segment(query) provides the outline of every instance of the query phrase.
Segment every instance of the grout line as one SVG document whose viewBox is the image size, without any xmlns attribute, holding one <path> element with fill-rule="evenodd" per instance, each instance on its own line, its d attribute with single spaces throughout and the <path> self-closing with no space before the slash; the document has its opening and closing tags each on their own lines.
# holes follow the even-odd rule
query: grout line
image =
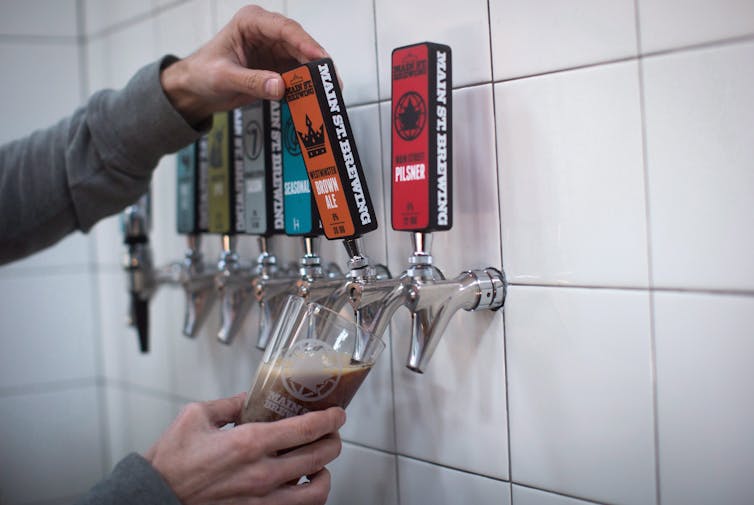
<svg viewBox="0 0 754 505">
<path fill-rule="evenodd" d="M 499 161 L 498 138 L 499 133 L 496 100 L 495 85 L 492 83 L 491 90 L 492 96 L 493 130 L 494 134 L 493 141 L 496 186 L 498 207 L 498 231 L 500 235 L 500 260 L 501 270 L 504 271 L 502 220 L 503 216 L 501 192 L 501 169 Z M 506 322 L 504 307 L 502 312 L 503 322 L 502 336 L 503 341 L 503 358 L 505 390 L 506 422 L 508 478 L 512 480 L 511 424 L 510 419 L 510 401 L 508 369 L 508 358 Z M 490 75 L 494 78 L 494 62 L 492 36 L 491 5 L 489 0 L 487 0 L 487 7 L 490 53 Z M 509 486 L 509 499 L 511 504 L 513 503 L 512 486 Z"/>
<path fill-rule="evenodd" d="M 658 411 L 659 407 L 657 377 L 657 357 L 655 311 L 655 290 L 651 288 L 654 282 L 654 271 L 652 251 L 652 226 L 650 192 L 649 186 L 650 182 L 648 158 L 648 147 L 644 71 L 644 62 L 642 57 L 638 63 L 639 105 L 641 121 L 642 163 L 644 182 L 644 196 L 645 200 L 647 272 L 650 289 L 649 296 L 649 338 L 652 414 L 653 440 L 655 503 L 661 505 L 659 442 L 659 426 Z M 634 0 L 637 47 L 638 54 L 642 54 L 642 37 L 640 21 L 640 8 L 638 0 Z"/>
<path fill-rule="evenodd" d="M 561 492 L 545 489 L 530 485 L 520 483 L 512 482 L 512 484 L 523 488 L 544 492 L 566 498 L 579 500 L 588 503 L 598 505 L 608 505 L 608 502 L 600 502 L 596 501 L 586 498 Z"/>
<path fill-rule="evenodd" d="M 388 181 L 391 180 L 392 174 L 390 178 L 385 178 L 385 168 L 383 164 L 385 159 L 385 141 L 383 137 L 382 108 L 379 98 L 380 90 L 379 77 L 377 83 L 377 93 L 378 99 L 375 103 L 377 107 L 378 118 L 377 131 L 379 140 L 380 152 L 379 164 L 380 168 L 383 205 L 383 222 L 386 226 L 382 231 L 384 239 L 384 251 L 385 265 L 389 264 L 388 234 L 389 230 L 387 225 L 390 221 L 388 219 L 390 200 L 387 196 L 390 185 Z M 398 445 L 397 436 L 398 430 L 396 412 L 395 371 L 394 355 L 393 324 L 388 324 L 387 330 L 390 336 L 389 342 L 390 364 L 390 377 L 393 431 L 392 436 L 393 446 L 397 452 Z M 379 76 L 379 53 L 377 21 L 377 11 L 376 0 L 372 0 L 373 25 L 374 35 L 375 69 L 376 75 Z M 400 473 L 397 453 L 391 453 L 394 460 L 397 505 L 400 505 Z"/>
<path fill-rule="evenodd" d="M 192 398 L 188 398 L 172 393 L 150 388 L 142 385 L 132 383 L 126 380 L 111 378 L 103 378 L 104 384 L 121 390 L 122 391 L 139 393 L 143 395 L 172 402 L 187 403 L 197 402 L 199 400 Z"/>
<path fill-rule="evenodd" d="M 41 266 L 26 266 L 18 267 L 0 268 L 0 281 L 15 279 L 24 279 L 38 277 L 49 277 L 61 275 L 72 275 L 89 273 L 90 264 L 86 263 L 85 264 L 69 265 Z"/>
<path fill-rule="evenodd" d="M 754 41 L 754 33 L 749 33 L 751 34 L 742 35 L 686 45 L 673 48 L 650 51 L 642 54 L 640 51 L 640 58 L 662 56 L 692 51 L 702 49 L 716 48 L 731 45 L 750 42 Z"/>
<path fill-rule="evenodd" d="M 6 398 L 18 396 L 25 396 L 50 393 L 51 392 L 60 392 L 86 388 L 99 385 L 99 380 L 97 377 L 86 377 L 88 378 L 69 379 L 26 384 L 14 386 L 6 386 L 0 387 L 0 398 Z"/>
<path fill-rule="evenodd" d="M 73 45 L 80 43 L 80 37 L 76 36 L 72 36 L 30 35 L 20 35 L 0 34 L 0 43 L 5 44 L 31 44 L 54 45 L 69 44 Z"/>
<path fill-rule="evenodd" d="M 99 280 L 96 264 L 97 257 L 96 238 L 93 233 L 88 239 L 89 261 L 88 267 L 89 281 L 93 297 L 96 301 L 90 323 L 93 327 L 92 335 L 95 364 L 95 372 L 99 378 L 104 375 L 103 370 L 104 354 L 102 341 L 100 337 L 102 328 L 101 303 Z M 109 424 L 107 404 L 107 388 L 101 381 L 97 381 L 97 410 L 99 414 L 100 469 L 102 478 L 108 474 L 111 460 Z M 89 43 L 85 36 L 86 28 L 85 4 L 84 0 L 76 0 L 76 6 L 79 64 L 79 85 L 82 105 L 89 94 L 88 71 L 88 56 L 87 49 Z"/>
<path fill-rule="evenodd" d="M 509 282 L 507 286 L 526 287 L 539 287 L 552 288 L 575 289 L 611 290 L 618 291 L 631 291 L 653 293 L 699 294 L 704 295 L 733 296 L 750 297 L 754 296 L 754 291 L 750 290 L 723 289 L 707 288 L 681 288 L 659 287 L 642 287 L 620 286 L 591 285 L 585 284 L 558 284 L 536 283 L 527 283 Z"/>
</svg>

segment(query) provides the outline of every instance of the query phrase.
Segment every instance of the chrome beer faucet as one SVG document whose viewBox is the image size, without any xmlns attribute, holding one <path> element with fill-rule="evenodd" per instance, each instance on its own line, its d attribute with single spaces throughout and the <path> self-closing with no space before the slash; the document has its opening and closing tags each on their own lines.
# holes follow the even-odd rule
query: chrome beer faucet
<svg viewBox="0 0 754 505">
<path fill-rule="evenodd" d="M 214 279 L 216 270 L 214 265 L 205 262 L 201 249 L 201 234 L 208 229 L 208 152 L 207 137 L 205 136 L 177 153 L 177 190 L 176 227 L 178 233 L 186 235 L 187 247 L 183 261 L 178 265 L 179 273 L 179 281 L 185 293 L 185 303 L 183 333 L 189 337 L 194 337 L 206 318 L 216 298 L 216 293 Z"/>
<path fill-rule="evenodd" d="M 394 229 L 412 232 L 413 253 L 409 259 L 409 265 L 402 277 L 405 283 L 405 304 L 411 313 L 411 338 L 407 368 L 419 373 L 423 372 L 450 320 L 460 308 L 470 311 L 484 309 L 496 310 L 504 306 L 506 285 L 503 273 L 495 268 L 465 271 L 454 279 L 448 280 L 434 264 L 431 252 L 431 232 L 449 230 L 452 226 L 452 104 L 451 49 L 443 44 L 422 43 L 393 50 L 392 59 L 393 68 L 400 68 L 401 62 L 409 60 L 427 69 L 429 76 L 393 74 L 392 89 L 392 117 L 397 118 L 393 123 L 392 148 L 392 213 Z M 426 103 L 426 136 L 416 133 L 414 129 L 416 105 Z"/>
<path fill-rule="evenodd" d="M 252 266 L 242 262 L 236 251 L 238 236 L 225 233 L 222 237 L 222 253 L 217 265 L 217 272 L 215 276 L 215 283 L 220 301 L 220 318 L 221 326 L 216 337 L 224 344 L 231 344 L 252 304 L 253 300 L 252 291 Z"/>
<path fill-rule="evenodd" d="M 129 308 L 128 324 L 136 329 L 138 334 L 140 351 L 144 354 L 148 352 L 150 346 L 149 333 L 149 301 L 160 285 L 165 284 L 177 284 L 179 280 L 179 271 L 174 263 L 157 269 L 153 265 L 151 249 L 149 245 L 149 230 L 151 226 L 151 220 L 150 197 L 148 192 L 140 198 L 137 202 L 125 209 L 122 215 L 122 226 L 127 253 L 124 259 L 123 266 L 128 278 L 128 288 L 130 297 Z"/>
<path fill-rule="evenodd" d="M 481 270 L 464 271 L 453 280 L 446 280 L 440 270 L 434 266 L 430 250 L 431 239 L 429 234 L 418 232 L 412 236 L 415 251 L 409 259 L 409 267 L 404 274 L 405 278 L 410 280 L 406 292 L 406 305 L 411 313 L 411 334 L 409 355 L 407 366 L 411 370 L 419 373 L 423 372 L 450 320 L 457 311 L 461 309 L 472 311 L 484 309 L 497 310 L 504 305 L 506 293 L 506 285 L 503 272 L 491 267 Z"/>
</svg>

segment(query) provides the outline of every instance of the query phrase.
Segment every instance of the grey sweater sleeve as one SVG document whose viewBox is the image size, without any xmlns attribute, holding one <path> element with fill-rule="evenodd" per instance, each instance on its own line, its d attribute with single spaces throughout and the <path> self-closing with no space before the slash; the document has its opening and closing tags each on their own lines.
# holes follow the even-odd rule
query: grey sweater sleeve
<svg viewBox="0 0 754 505">
<path fill-rule="evenodd" d="M 101 481 L 75 504 L 79 505 L 182 505 L 176 495 L 155 469 L 142 457 L 135 452 L 121 460 L 110 475 Z"/>
<path fill-rule="evenodd" d="M 87 104 L 68 117 L 51 127 L 0 147 L 0 264 L 20 258 L 53 244 L 74 230 L 88 231 L 101 218 L 115 213 L 132 203 L 146 191 L 154 168 L 162 155 L 173 152 L 194 141 L 199 135 L 171 105 L 160 84 L 160 70 L 177 59 L 168 56 L 141 69 L 121 91 L 105 90 L 92 95 Z"/>
</svg>

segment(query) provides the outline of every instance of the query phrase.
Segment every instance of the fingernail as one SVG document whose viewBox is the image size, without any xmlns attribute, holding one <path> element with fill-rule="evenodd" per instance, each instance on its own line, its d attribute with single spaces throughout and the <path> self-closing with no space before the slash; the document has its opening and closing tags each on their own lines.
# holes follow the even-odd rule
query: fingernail
<svg viewBox="0 0 754 505">
<path fill-rule="evenodd" d="M 277 78 L 271 78 L 266 81 L 264 86 L 265 92 L 268 96 L 274 97 L 278 97 L 280 94 L 280 80 Z"/>
</svg>

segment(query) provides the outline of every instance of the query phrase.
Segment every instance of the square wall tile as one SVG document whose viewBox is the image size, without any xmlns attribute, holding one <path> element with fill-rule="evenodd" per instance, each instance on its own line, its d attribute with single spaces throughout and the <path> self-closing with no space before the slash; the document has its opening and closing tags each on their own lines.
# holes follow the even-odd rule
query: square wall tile
<svg viewBox="0 0 754 505">
<path fill-rule="evenodd" d="M 214 305 L 204 324 L 193 339 L 182 335 L 181 330 L 183 322 L 183 294 L 172 293 L 174 308 L 170 316 L 165 316 L 164 324 L 173 328 L 171 335 L 173 348 L 174 362 L 172 373 L 173 393 L 187 399 L 203 401 L 225 397 L 248 391 L 256 375 L 257 369 L 263 358 L 263 352 L 255 347 L 259 332 L 259 322 L 260 312 L 258 304 L 254 302 L 244 318 L 238 334 L 230 344 L 225 344 L 216 339 L 220 326 L 218 301 Z"/>
<path fill-rule="evenodd" d="M 136 452 L 143 455 L 150 449 L 179 413 L 180 406 L 168 398 L 157 395 L 144 393 L 122 384 L 106 384 L 106 406 L 109 440 L 109 453 L 110 459 L 107 466 L 108 470 L 112 469 L 119 461 L 132 452 Z"/>
<path fill-rule="evenodd" d="M 654 285 L 660 287 L 705 289 L 754 290 L 754 235 L 752 231 L 754 212 L 754 144 L 750 133 L 754 130 L 754 66 L 754 43 L 751 42 L 644 59 L 644 75 L 651 231 L 651 247 Z"/>
<path fill-rule="evenodd" d="M 635 9 L 634 0 L 623 0 L 608 2 L 597 0 L 548 0 L 544 2 L 522 2 L 511 0 L 492 0 L 490 4 L 490 13 L 494 76 L 495 81 L 635 56 L 637 52 Z"/>
<path fill-rule="evenodd" d="M 181 3 L 172 8 L 160 12 L 154 18 L 156 33 L 156 45 L 158 54 L 173 54 L 179 57 L 185 57 L 192 53 L 211 38 L 214 32 L 212 24 L 212 3 L 205 0 L 193 0 L 188 2 Z"/>
<path fill-rule="evenodd" d="M 645 198 L 637 62 L 626 62 L 535 77 L 495 85 L 502 218 L 503 256 L 509 282 L 516 283 L 647 287 L 648 279 Z"/>
<path fill-rule="evenodd" d="M 509 483 L 433 465 L 425 462 L 403 457 L 398 457 L 398 464 L 400 488 L 400 505 L 454 505 L 462 503 L 467 503 L 477 505 L 510 505 L 510 487 Z"/>
<path fill-rule="evenodd" d="M 287 15 L 301 24 L 308 33 L 327 50 L 334 62 L 343 84 L 343 96 L 346 104 L 372 102 L 377 101 L 378 93 L 377 67 L 375 49 L 375 28 L 373 0 L 330 0 L 314 2 L 296 0 L 288 2 Z M 337 29 L 333 29 L 333 22 L 338 24 Z M 335 13 L 338 20 L 332 19 Z"/>
<path fill-rule="evenodd" d="M 353 505 L 356 501 L 360 505 L 398 505 L 398 497 L 396 457 L 393 455 L 350 444 L 344 443 L 340 456 L 327 466 L 331 474 L 331 487 L 327 505 Z"/>
<path fill-rule="evenodd" d="M 74 232 L 55 244 L 32 255 L 4 265 L 0 266 L 0 279 L 7 277 L 13 277 L 21 275 L 39 275 L 45 273 L 53 273 L 51 269 L 58 271 L 65 270 L 71 272 L 81 272 L 86 270 L 92 262 L 94 246 L 91 236 L 78 232 Z"/>
<path fill-rule="evenodd" d="M 139 349 L 138 337 L 135 329 L 127 325 L 129 302 L 126 274 L 117 270 L 111 271 L 105 270 L 99 272 L 97 281 L 100 318 L 99 338 L 101 339 L 102 369 L 105 377 L 167 393 L 171 392 L 171 368 L 173 361 L 172 345 L 174 340 L 178 338 L 181 330 L 181 321 L 176 321 L 175 328 L 169 333 L 165 333 L 162 312 L 167 309 L 165 288 L 161 288 L 150 302 L 150 321 L 149 325 L 150 341 L 149 353 L 142 354 Z M 176 312 L 175 319 L 182 317 L 182 313 Z"/>
<path fill-rule="evenodd" d="M 161 55 L 157 48 L 155 21 L 153 17 L 148 17 L 95 40 L 102 44 L 97 54 L 102 60 L 88 62 L 90 68 L 103 64 L 105 71 L 101 68 L 94 70 L 97 74 L 107 76 L 107 81 L 97 83 L 105 87 L 118 89 L 122 88 L 140 68 L 158 59 Z M 91 89 L 92 93 L 98 89 Z"/>
<path fill-rule="evenodd" d="M 11 504 L 47 502 L 60 498 L 78 496 L 89 490 L 103 475 L 100 416 L 96 386 L 0 397 L 0 495 L 5 503 Z"/>
<path fill-rule="evenodd" d="M 148 15 L 153 10 L 153 0 L 132 0 L 128 1 L 112 0 L 84 0 L 82 6 L 84 10 L 85 28 L 87 35 L 98 34 L 113 27 Z"/>
<path fill-rule="evenodd" d="M 586 502 L 573 498 L 555 494 L 514 484 L 512 487 L 512 505 L 587 505 L 595 502 Z"/>
<path fill-rule="evenodd" d="M 754 33 L 754 4 L 746 0 L 717 0 L 712 2 L 704 0 L 637 0 L 640 24 L 641 50 L 645 53 L 681 47 L 750 34 Z"/>
<path fill-rule="evenodd" d="M 239 10 L 250 3 L 248 0 L 215 0 L 216 18 L 215 24 L 213 32 L 217 32 L 224 27 Z M 285 13 L 285 0 L 259 0 L 252 3 L 272 12 Z"/>
<path fill-rule="evenodd" d="M 38 383 L 46 383 L 94 377 L 95 373 L 95 320 L 96 309 L 91 274 L 87 272 L 13 277 L 0 280 L 0 316 L 3 337 L 0 346 L 0 383 L 4 387 L 12 387 Z"/>
<path fill-rule="evenodd" d="M 754 298 L 683 293 L 656 293 L 654 299 L 657 364 L 657 387 L 660 475 L 660 495 L 663 505 L 682 504 L 686 505 L 714 503 L 743 504 L 754 503 L 754 488 L 751 477 L 754 467 L 754 436 L 751 428 L 754 423 L 754 399 L 750 387 L 754 380 L 751 358 L 754 354 L 754 342 L 752 330 L 754 326 Z"/>
<path fill-rule="evenodd" d="M 458 311 L 441 338 L 436 351 L 424 374 L 419 375 L 404 368 L 409 351 L 411 321 L 407 310 L 399 309 L 392 321 L 393 351 L 397 449 L 399 453 L 474 472 L 501 478 L 508 478 L 503 329 L 502 314 L 485 311 L 474 313 Z M 433 256 L 436 264 L 449 279 L 466 270 L 500 265 L 499 217 L 497 206 L 497 184 L 495 166 L 491 84 L 454 91 L 454 134 L 453 138 L 454 188 L 454 226 L 450 231 L 434 234 Z M 409 233 L 389 230 L 387 242 L 390 246 L 388 253 L 390 270 L 395 278 L 406 268 L 412 250 Z M 384 171 L 390 172 L 390 104 L 384 102 L 382 112 Z M 390 177 L 385 177 L 385 194 L 390 195 Z M 389 214 L 385 219 L 391 228 Z M 457 433 L 468 434 L 458 438 Z"/>
<path fill-rule="evenodd" d="M 506 325 L 512 481 L 565 494 L 602 502 L 643 505 L 655 502 L 654 444 L 649 294 L 645 292 L 570 288 L 510 286 L 506 303 Z"/>
<path fill-rule="evenodd" d="M 375 0 L 379 82 L 379 95 L 381 100 L 391 99 L 391 54 L 394 49 L 403 46 L 427 41 L 445 44 L 451 47 L 453 64 L 453 86 L 456 87 L 487 82 L 491 80 L 489 23 L 487 2 L 483 0 L 470 0 L 463 2 L 448 0 L 426 0 L 407 2 L 399 0 Z"/>
<path fill-rule="evenodd" d="M 79 71 L 78 48 L 76 44 L 24 44 L 5 41 L 0 43 L 0 65 L 4 69 L 3 77 L 0 81 L 0 94 L 4 120 L 0 125 L 0 144 L 25 136 L 38 129 L 49 127 L 62 118 L 72 114 L 81 101 Z M 54 93 L 50 89 L 50 76 L 55 76 Z"/>
<path fill-rule="evenodd" d="M 22 35 L 43 36 L 74 37 L 78 35 L 77 22 L 77 4 L 75 0 L 4 0 L 0 6 L 0 35 Z"/>
</svg>

